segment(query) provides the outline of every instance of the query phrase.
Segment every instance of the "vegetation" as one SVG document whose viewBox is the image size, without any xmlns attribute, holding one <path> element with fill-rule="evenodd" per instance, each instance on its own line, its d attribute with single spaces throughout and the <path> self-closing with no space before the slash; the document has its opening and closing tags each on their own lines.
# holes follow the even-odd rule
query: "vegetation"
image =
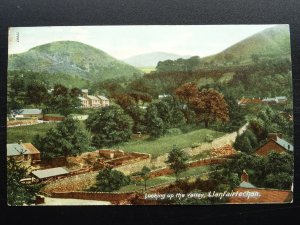
<svg viewBox="0 0 300 225">
<path fill-rule="evenodd" d="M 89 115 L 89 117 L 86 121 L 86 126 L 91 132 L 93 134 L 92 141 L 93 146 L 97 147 L 110 146 L 124 142 L 129 140 L 132 133 L 132 119 L 125 113 L 123 109 L 116 105 L 113 105 L 97 110 L 93 113 Z"/>
<path fill-rule="evenodd" d="M 10 158 L 7 162 L 7 204 L 12 206 L 16 206 L 29 205 L 34 203 L 35 201 L 35 195 L 37 194 L 41 187 L 41 185 L 31 184 L 24 184 L 19 181 L 24 178 L 27 174 L 29 169 L 20 163 L 22 162 L 18 162 L 12 158 Z"/>
<path fill-rule="evenodd" d="M 217 166 L 218 172 L 211 174 L 210 179 L 218 180 L 218 184 L 226 184 L 230 186 L 230 188 L 237 186 L 239 181 L 239 177 L 244 169 L 249 175 L 249 182 L 258 187 L 263 187 L 279 189 L 283 189 L 290 190 L 293 180 L 294 163 L 294 159 L 292 154 L 286 153 L 280 154 L 275 152 L 271 152 L 267 157 L 263 157 L 252 155 L 248 155 L 244 153 L 239 155 L 235 158 Z"/>
<path fill-rule="evenodd" d="M 34 138 L 36 135 L 45 136 L 48 130 L 49 131 L 51 128 L 55 128 L 56 124 L 57 123 L 42 123 L 40 124 L 32 125 L 28 126 L 24 126 L 7 128 L 7 143 L 15 143 L 19 141 L 19 140 L 23 140 L 24 143 L 28 142 L 31 143 L 33 142 Z"/>
<path fill-rule="evenodd" d="M 206 142 L 207 135 L 210 135 L 215 138 L 222 136 L 224 133 L 211 130 L 207 129 L 200 129 L 181 134 L 175 135 L 167 135 L 154 140 L 143 140 L 131 141 L 127 143 L 123 143 L 119 145 L 115 145 L 115 148 L 120 148 L 125 151 L 132 152 L 137 152 L 148 153 L 155 157 L 156 156 L 168 153 L 169 149 L 175 144 L 178 148 L 183 149 L 181 148 L 191 147 L 192 143 L 199 143 Z"/>
<path fill-rule="evenodd" d="M 72 77 L 79 76 L 77 77 L 92 81 L 103 80 L 109 78 L 121 76 L 131 76 L 134 74 L 142 74 L 139 70 L 110 56 L 106 53 L 93 47 L 79 42 L 69 41 L 59 41 L 35 47 L 26 52 L 9 56 L 9 65 L 8 70 L 14 71 L 19 70 L 24 70 L 42 73 L 46 73 L 51 74 L 56 73 L 61 73 L 66 74 Z"/>
<path fill-rule="evenodd" d="M 101 170 L 97 176 L 96 179 L 96 184 L 90 189 L 91 191 L 110 192 L 118 190 L 123 186 L 127 185 L 130 183 L 130 179 L 121 172 L 116 170 L 113 170 L 109 168 L 104 168 L 106 169 Z"/>
<path fill-rule="evenodd" d="M 165 162 L 170 165 L 168 166 L 174 171 L 176 178 L 177 181 L 179 177 L 179 174 L 186 170 L 187 168 L 186 162 L 188 159 L 188 158 L 185 152 L 174 145 L 172 150 L 169 152 L 167 161 Z"/>
<path fill-rule="evenodd" d="M 77 155 L 81 153 L 90 149 L 90 140 L 89 135 L 86 131 L 81 125 L 79 121 L 75 120 L 71 117 L 67 117 L 63 122 L 57 124 L 56 128 L 52 128 L 43 136 L 37 135 L 33 141 L 33 143 L 39 150 L 40 148 L 42 158 L 46 159 L 50 159 L 63 156 L 63 157 L 67 158 L 68 156 Z"/>
</svg>

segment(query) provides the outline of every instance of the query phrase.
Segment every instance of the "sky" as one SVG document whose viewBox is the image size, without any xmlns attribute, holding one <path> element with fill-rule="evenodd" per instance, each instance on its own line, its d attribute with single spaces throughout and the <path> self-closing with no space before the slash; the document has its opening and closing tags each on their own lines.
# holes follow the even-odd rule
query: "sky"
<svg viewBox="0 0 300 225">
<path fill-rule="evenodd" d="M 24 52 L 36 46 L 56 41 L 68 40 L 81 42 L 92 46 L 102 50 L 114 57 L 118 59 L 125 59 L 136 55 L 153 52 L 166 52 L 181 55 L 197 55 L 202 57 L 218 53 L 236 43 L 256 33 L 275 25 L 161 25 L 144 25 L 140 26 L 70 26 L 36 27 L 14 27 L 9 29 L 9 54 L 14 54 Z"/>
</svg>

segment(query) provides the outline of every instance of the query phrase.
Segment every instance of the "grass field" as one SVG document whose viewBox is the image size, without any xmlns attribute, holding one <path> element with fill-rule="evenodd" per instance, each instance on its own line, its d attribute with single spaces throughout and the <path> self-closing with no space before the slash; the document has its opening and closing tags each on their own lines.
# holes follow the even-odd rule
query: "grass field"
<svg viewBox="0 0 300 225">
<path fill-rule="evenodd" d="M 147 180 L 147 187 L 151 187 L 166 184 L 170 184 L 175 182 L 176 180 L 175 175 L 174 174 L 163 176 L 162 176 Z M 210 166 L 200 166 L 202 167 L 192 168 L 188 170 L 187 170 L 180 175 L 181 178 L 189 177 L 194 176 L 201 176 L 201 174 L 208 172 L 210 168 Z M 127 192 L 143 190 L 144 188 L 144 184 L 142 180 L 141 182 L 135 185 L 136 184 L 131 184 L 123 187 L 117 192 Z"/>
<path fill-rule="evenodd" d="M 114 147 L 130 152 L 137 152 L 148 153 L 154 156 L 154 157 L 168 152 L 172 149 L 173 145 L 177 145 L 179 148 L 183 148 L 190 147 L 196 143 L 202 144 L 200 143 L 206 142 L 206 136 L 209 135 L 215 139 L 225 134 L 223 133 L 212 130 L 206 129 L 200 129 L 186 133 L 177 135 L 172 135 L 164 136 L 155 140 L 141 140 L 131 141 Z"/>
<path fill-rule="evenodd" d="M 155 69 L 154 67 L 140 67 L 142 68 L 138 68 L 145 73 L 149 73 L 156 70 Z"/>
<path fill-rule="evenodd" d="M 21 140 L 25 143 L 28 142 L 32 142 L 33 139 L 35 135 L 39 134 L 40 135 L 45 135 L 48 130 L 56 126 L 56 123 L 44 123 L 40 124 L 27 126 L 23 126 L 17 127 L 7 128 L 7 143 L 15 143 Z"/>
</svg>

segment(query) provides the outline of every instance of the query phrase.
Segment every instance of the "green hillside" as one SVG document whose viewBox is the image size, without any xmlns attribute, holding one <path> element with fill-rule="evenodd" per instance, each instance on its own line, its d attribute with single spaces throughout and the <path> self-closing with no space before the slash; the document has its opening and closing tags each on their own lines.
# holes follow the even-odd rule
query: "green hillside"
<svg viewBox="0 0 300 225">
<path fill-rule="evenodd" d="M 279 25 L 264 30 L 245 39 L 217 54 L 209 57 L 203 58 L 203 62 L 209 62 L 213 61 L 216 63 L 221 63 L 225 61 L 229 62 L 236 61 L 245 62 L 253 60 L 254 55 L 261 58 L 267 58 L 290 57 L 290 40 L 289 29 L 288 25 Z"/>
<path fill-rule="evenodd" d="M 82 78 L 94 81 L 124 76 L 125 77 L 129 77 L 135 74 L 141 74 L 142 72 L 134 67 L 127 64 L 112 57 L 106 53 L 98 49 L 82 43 L 71 41 L 59 41 L 35 47 L 24 53 L 11 55 L 9 57 L 8 70 L 17 71 L 27 71 L 54 74 L 64 74 Z"/>
</svg>

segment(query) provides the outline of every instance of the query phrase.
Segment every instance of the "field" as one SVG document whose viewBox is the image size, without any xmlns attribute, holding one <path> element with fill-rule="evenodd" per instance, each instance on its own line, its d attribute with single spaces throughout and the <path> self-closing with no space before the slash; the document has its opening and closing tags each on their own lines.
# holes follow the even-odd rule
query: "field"
<svg viewBox="0 0 300 225">
<path fill-rule="evenodd" d="M 175 175 L 174 174 L 163 176 L 162 176 L 147 180 L 147 188 L 161 185 L 174 183 L 176 180 Z M 211 166 L 200 166 L 202 167 L 193 168 L 189 169 L 181 174 L 180 177 L 184 177 L 185 178 L 195 176 L 202 176 L 209 171 L 210 167 Z M 143 181 L 140 181 L 140 182 L 136 184 L 131 184 L 123 187 L 117 192 L 127 192 L 143 190 L 144 189 L 144 185 Z"/>
<path fill-rule="evenodd" d="M 35 135 L 39 134 L 40 135 L 45 135 L 48 130 L 56 126 L 56 123 L 43 123 L 41 124 L 33 125 L 7 128 L 7 143 L 15 143 L 21 140 L 25 143 L 28 142 L 32 142 L 33 139 Z"/>
<path fill-rule="evenodd" d="M 139 68 L 141 70 L 145 73 L 149 73 L 156 70 L 155 68 L 151 67 L 143 67 Z"/>
<path fill-rule="evenodd" d="M 153 140 L 141 140 L 131 141 L 118 146 L 114 146 L 115 148 L 119 148 L 125 151 L 132 152 L 139 152 L 151 154 L 153 157 L 164 154 L 170 151 L 174 145 L 182 149 L 183 148 L 190 147 L 196 143 L 200 144 L 207 141 L 207 136 L 209 135 L 213 137 L 213 139 L 217 138 L 225 134 L 223 133 L 212 130 L 206 129 L 201 129 L 193 131 L 187 133 L 176 135 L 172 135 L 164 136 L 160 138 Z"/>
</svg>

